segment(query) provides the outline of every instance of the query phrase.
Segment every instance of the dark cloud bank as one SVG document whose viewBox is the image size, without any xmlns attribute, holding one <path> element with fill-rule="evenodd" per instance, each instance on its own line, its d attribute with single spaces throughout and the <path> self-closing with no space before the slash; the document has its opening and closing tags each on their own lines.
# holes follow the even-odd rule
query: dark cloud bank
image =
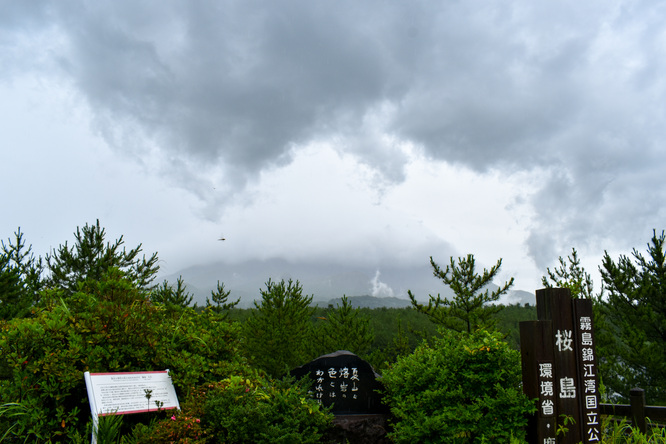
<svg viewBox="0 0 666 444">
<path fill-rule="evenodd" d="M 114 147 L 144 161 L 155 146 L 167 173 L 190 191 L 222 184 L 227 197 L 233 197 L 263 170 L 288 163 L 297 146 L 319 140 L 340 140 L 339 148 L 377 169 L 389 183 L 402 181 L 406 158 L 398 143 L 413 143 L 428 157 L 480 171 L 499 170 L 504 172 L 537 171 L 542 178 L 532 203 L 535 213 L 528 248 L 538 265 L 550 264 L 555 253 L 587 245 L 638 245 L 648 238 L 652 228 L 664 228 L 664 155 L 666 34 L 663 29 L 666 9 L 656 2 L 563 2 L 545 5 L 524 1 L 483 4 L 463 2 L 328 2 L 282 1 L 159 2 L 139 1 L 89 2 L 63 1 L 26 5 L 20 2 L 3 2 L 0 34 L 3 51 L 17 45 L 38 45 L 40 37 L 58 36 L 55 42 L 25 64 L 38 71 L 48 69 L 74 88 L 94 111 L 96 127 Z M 201 198 L 215 200 L 200 190 Z"/>
</svg>

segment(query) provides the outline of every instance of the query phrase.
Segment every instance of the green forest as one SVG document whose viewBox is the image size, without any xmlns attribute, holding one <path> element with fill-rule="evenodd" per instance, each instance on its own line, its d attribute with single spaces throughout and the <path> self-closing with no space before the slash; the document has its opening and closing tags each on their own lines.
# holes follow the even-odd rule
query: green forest
<svg viewBox="0 0 666 444">
<path fill-rule="evenodd" d="M 419 303 L 411 291 L 409 308 L 358 308 L 343 294 L 339 303 L 318 308 L 298 280 L 275 281 L 268 275 L 251 309 L 240 309 L 234 295 L 220 281 L 203 306 L 193 305 L 184 280 L 157 282 L 158 254 L 144 252 L 141 245 L 128 248 L 122 237 L 110 241 L 99 221 L 76 228 L 73 242 L 65 242 L 42 257 L 36 256 L 20 229 L 0 245 L 0 442 L 89 442 L 92 429 L 83 372 L 149 371 L 169 369 L 182 408 L 178 411 L 103 417 L 97 434 L 98 442 L 283 443 L 339 442 L 331 438 L 333 416 L 308 394 L 307 381 L 294 381 L 288 371 L 334 350 L 349 350 L 370 363 L 381 376 L 390 417 L 389 442 L 524 442 L 526 421 L 536 405 L 521 392 L 519 322 L 537 319 L 534 305 L 501 305 L 496 302 L 511 289 L 513 278 L 490 290 L 502 265 L 501 258 L 491 268 L 478 268 L 473 253 L 441 263 L 430 257 L 434 277 L 456 295 L 448 300 L 432 294 L 427 303 Z M 604 286 L 595 293 L 589 273 L 582 268 L 575 248 L 553 269 L 544 270 L 543 286 L 568 288 L 573 296 L 593 300 L 604 401 L 623 402 L 631 387 L 642 387 L 650 405 L 666 405 L 666 235 L 654 231 L 645 251 L 636 249 L 615 259 L 606 254 L 599 268 Z M 633 433 L 632 442 L 666 442 L 666 434 L 657 429 L 639 441 L 638 432 L 608 424 L 603 431 L 606 443 Z"/>
</svg>

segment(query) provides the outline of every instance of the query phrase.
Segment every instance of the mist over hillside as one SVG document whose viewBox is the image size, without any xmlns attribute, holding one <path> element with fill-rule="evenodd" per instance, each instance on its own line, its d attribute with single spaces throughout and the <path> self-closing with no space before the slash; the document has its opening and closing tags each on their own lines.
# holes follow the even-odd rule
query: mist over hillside
<svg viewBox="0 0 666 444">
<path fill-rule="evenodd" d="M 260 290 L 266 288 L 265 283 L 270 279 L 275 281 L 292 279 L 301 283 L 304 294 L 313 295 L 313 303 L 325 307 L 333 300 L 339 300 L 344 295 L 349 297 L 368 296 L 375 298 L 388 298 L 382 303 L 375 300 L 370 304 L 374 306 L 399 306 L 403 299 L 405 306 L 409 305 L 407 291 L 411 290 L 419 301 L 427 302 L 429 294 L 440 294 L 444 297 L 452 296 L 452 291 L 433 276 L 431 266 L 427 263 L 421 267 L 404 267 L 390 266 L 371 268 L 365 268 L 334 263 L 292 262 L 281 259 L 271 259 L 263 261 L 255 260 L 234 264 L 220 262 L 193 266 L 170 275 L 160 277 L 160 282 L 165 279 L 173 284 L 180 275 L 187 286 L 187 290 L 194 296 L 193 301 L 200 305 L 204 305 L 207 298 L 216 287 L 218 281 L 224 284 L 226 289 L 231 291 L 230 300 L 242 299 L 239 307 L 243 308 L 252 306 L 252 301 L 260 298 Z M 502 298 L 501 303 L 534 303 L 534 293 L 517 290 Z"/>
<path fill-rule="evenodd" d="M 361 296 L 356 296 L 348 297 L 349 303 L 353 308 L 371 308 L 371 309 L 383 307 L 390 308 L 403 308 L 411 306 L 411 303 L 409 299 L 405 299 L 393 297 L 375 297 L 367 295 L 363 295 Z M 342 305 L 342 298 L 335 298 L 328 301 L 328 305 L 333 307 Z"/>
<path fill-rule="evenodd" d="M 353 308 L 371 308 L 371 309 L 384 307 L 389 308 L 403 308 L 411 306 L 411 300 L 394 297 L 375 297 L 368 295 L 354 296 L 348 297 L 349 303 Z M 507 304 L 513 304 L 517 303 L 523 305 L 527 303 L 534 306 L 536 301 L 532 301 L 534 295 L 524 291 L 516 290 L 518 291 L 511 291 L 505 298 L 501 298 L 500 303 Z M 335 298 L 328 301 L 327 305 L 335 307 L 342 304 L 342 298 Z"/>
</svg>

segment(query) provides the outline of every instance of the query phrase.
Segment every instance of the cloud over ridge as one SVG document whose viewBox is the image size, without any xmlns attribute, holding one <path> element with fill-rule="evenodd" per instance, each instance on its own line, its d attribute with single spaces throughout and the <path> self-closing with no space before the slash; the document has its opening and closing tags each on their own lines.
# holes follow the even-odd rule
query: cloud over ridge
<svg viewBox="0 0 666 444">
<path fill-rule="evenodd" d="M 19 66 L 4 73 L 4 82 L 25 74 L 47 71 L 91 110 L 94 128 L 114 149 L 167 176 L 213 210 L 202 211 L 215 220 L 226 202 L 252 202 L 247 192 L 270 172 L 285 168 L 314 146 L 323 145 L 356 160 L 355 168 L 368 168 L 375 172 L 373 186 L 384 189 L 404 183 L 414 162 L 454 165 L 479 175 L 501 174 L 503 181 L 524 173 L 531 178 L 523 184 L 535 188 L 515 199 L 526 199 L 533 210 L 525 243 L 527 252 L 542 268 L 573 245 L 622 246 L 624 233 L 632 232 L 633 241 L 648 237 L 646 230 L 664 225 L 666 189 L 663 185 L 664 157 L 666 33 L 662 25 L 666 11 L 660 3 L 625 1 L 543 4 L 515 0 L 491 4 L 418 2 L 402 3 L 341 1 L 336 3 L 292 1 L 270 3 L 251 1 L 191 2 L 116 1 L 99 5 L 75 0 L 31 5 L 7 2 L 7 14 L 0 21 L 0 43 L 5 64 Z M 33 50 L 30 61 L 16 55 L 16 47 Z"/>
</svg>

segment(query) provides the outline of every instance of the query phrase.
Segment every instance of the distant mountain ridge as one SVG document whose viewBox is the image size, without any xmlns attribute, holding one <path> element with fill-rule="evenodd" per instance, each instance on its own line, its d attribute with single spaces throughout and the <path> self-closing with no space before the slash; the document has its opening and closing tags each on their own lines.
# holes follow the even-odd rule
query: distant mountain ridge
<svg viewBox="0 0 666 444">
<path fill-rule="evenodd" d="M 393 297 L 407 299 L 407 291 L 412 290 L 419 299 L 427 300 L 428 294 L 448 291 L 433 277 L 429 264 L 419 267 L 399 267 L 395 266 L 361 267 L 335 263 L 291 262 L 281 259 L 255 260 L 232 264 L 221 262 L 193 266 L 167 276 L 157 278 L 175 282 L 180 275 L 187 286 L 187 290 L 194 296 L 194 302 L 202 305 L 216 287 L 218 281 L 225 284 L 225 288 L 231 291 L 230 299 L 234 300 L 240 297 L 242 307 L 251 306 L 253 300 L 260 298 L 260 290 L 266 288 L 265 284 L 270 278 L 274 281 L 293 279 L 299 281 L 303 288 L 303 293 L 314 297 L 312 301 L 321 305 L 332 299 L 347 296 L 369 295 L 379 297 Z"/>
<path fill-rule="evenodd" d="M 394 297 L 376 297 L 368 295 L 356 296 L 346 297 L 353 308 L 370 308 L 372 309 L 385 307 L 386 308 L 403 308 L 412 306 L 410 299 L 405 299 Z M 502 301 L 503 304 L 513 304 L 517 303 L 523 305 L 527 303 L 531 305 L 535 305 L 535 301 L 529 301 L 533 294 L 520 290 L 510 291 L 508 300 Z M 335 298 L 328 301 L 326 305 L 335 307 L 342 304 L 342 298 Z"/>
<path fill-rule="evenodd" d="M 349 302 L 353 308 L 380 308 L 384 307 L 389 308 L 403 308 L 411 306 L 411 301 L 408 299 L 403 299 L 395 297 L 376 297 L 368 295 L 364 295 L 360 296 L 354 296 L 348 297 Z M 328 301 L 328 305 L 335 307 L 342 304 L 342 298 L 336 298 Z"/>
<path fill-rule="evenodd" d="M 277 258 L 266 260 L 253 260 L 234 264 L 222 262 L 196 265 L 166 276 L 157 276 L 160 282 L 165 279 L 173 284 L 181 275 L 189 291 L 193 296 L 193 302 L 204 306 L 206 299 L 210 297 L 218 282 L 224 283 L 226 289 L 231 291 L 230 300 L 242 299 L 239 307 L 246 308 L 252 306 L 252 301 L 261 297 L 260 290 L 266 288 L 265 284 L 270 278 L 274 281 L 293 279 L 299 281 L 303 288 L 303 294 L 313 295 L 313 303 L 326 307 L 331 300 L 339 300 L 342 296 L 366 298 L 373 297 L 389 305 L 378 305 L 379 301 L 359 299 L 357 303 L 371 303 L 377 306 L 399 306 L 404 303 L 409 306 L 407 291 L 411 290 L 418 300 L 424 302 L 428 300 L 430 294 L 449 298 L 453 293 L 432 275 L 432 270 L 429 263 L 417 267 L 411 266 L 384 265 L 373 267 L 361 267 L 336 263 L 314 262 L 292 262 Z M 511 293 L 503 303 L 528 302 L 534 305 L 534 294 L 518 290 Z"/>
</svg>

